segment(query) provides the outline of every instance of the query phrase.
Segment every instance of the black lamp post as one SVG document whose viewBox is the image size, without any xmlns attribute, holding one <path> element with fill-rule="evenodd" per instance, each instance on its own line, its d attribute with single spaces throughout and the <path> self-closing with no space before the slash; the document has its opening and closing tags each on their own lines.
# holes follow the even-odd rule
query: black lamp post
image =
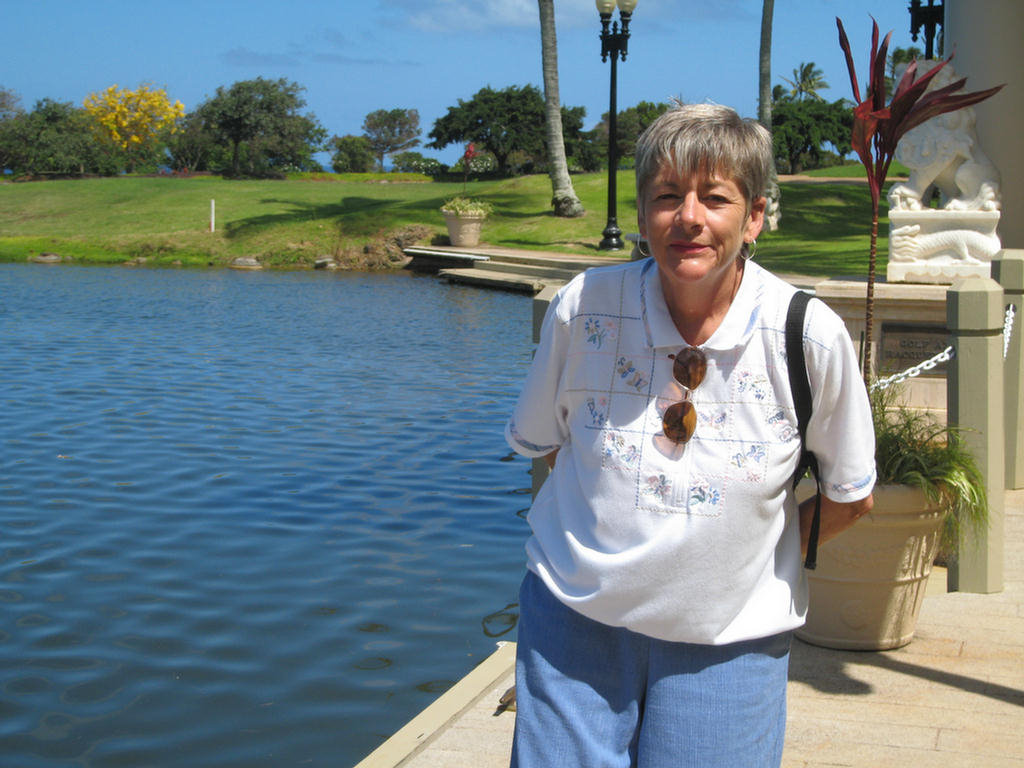
<svg viewBox="0 0 1024 768">
<path fill-rule="evenodd" d="M 624 246 L 617 220 L 616 184 L 618 161 L 617 134 L 617 63 L 619 56 L 625 61 L 628 49 L 629 27 L 631 15 L 639 0 L 617 0 L 621 29 L 618 22 L 612 22 L 612 13 L 616 5 L 616 0 L 596 0 L 596 5 L 601 21 L 602 61 L 607 61 L 611 55 L 610 88 L 609 135 L 608 160 L 609 164 L 608 205 L 607 221 L 599 247 L 602 250 L 621 250 Z"/>
<path fill-rule="evenodd" d="M 911 0 L 909 8 L 911 19 L 911 29 L 912 39 L 915 43 L 923 27 L 926 46 L 925 59 L 934 59 L 934 49 L 933 44 L 937 28 L 943 25 L 944 7 L 940 0 L 938 5 L 934 5 L 935 0 L 928 0 L 927 6 L 922 6 L 922 0 Z"/>
</svg>

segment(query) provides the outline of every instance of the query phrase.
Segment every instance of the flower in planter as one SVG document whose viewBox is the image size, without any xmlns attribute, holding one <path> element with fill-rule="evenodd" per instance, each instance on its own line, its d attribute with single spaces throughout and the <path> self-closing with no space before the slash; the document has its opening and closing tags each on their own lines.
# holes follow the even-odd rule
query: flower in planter
<svg viewBox="0 0 1024 768">
<path fill-rule="evenodd" d="M 484 218 L 493 212 L 493 205 L 488 202 L 459 196 L 446 201 L 441 208 L 441 212 L 461 216 L 480 218 Z"/>
<path fill-rule="evenodd" d="M 874 21 L 869 62 L 869 77 L 863 99 L 858 80 L 849 41 L 841 21 L 837 16 L 839 43 L 845 55 L 855 102 L 851 145 L 867 171 L 872 207 L 865 326 L 864 377 L 866 384 L 870 378 L 873 329 L 873 307 L 880 194 L 899 141 L 908 131 L 933 117 L 981 102 L 1002 89 L 1002 85 L 982 91 L 967 93 L 957 93 L 966 83 L 964 78 L 926 93 L 929 83 L 950 60 L 952 55 L 918 77 L 916 60 L 909 65 L 897 85 L 890 101 L 886 105 L 885 69 L 891 30 L 879 46 L 879 27 Z"/>
</svg>

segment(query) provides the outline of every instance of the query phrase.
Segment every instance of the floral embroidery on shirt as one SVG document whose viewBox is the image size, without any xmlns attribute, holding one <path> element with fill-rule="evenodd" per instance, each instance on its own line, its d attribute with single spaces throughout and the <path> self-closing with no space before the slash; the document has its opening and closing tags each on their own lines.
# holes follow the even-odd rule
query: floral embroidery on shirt
<svg viewBox="0 0 1024 768">
<path fill-rule="evenodd" d="M 620 357 L 616 364 L 616 369 L 620 376 L 628 385 L 641 392 L 647 388 L 647 380 L 635 367 L 632 361 L 628 360 L 624 357 Z"/>
<path fill-rule="evenodd" d="M 721 502 L 721 493 L 719 489 L 713 486 L 706 480 L 701 479 L 694 482 L 689 489 L 689 504 L 692 511 L 700 513 L 718 513 Z"/>
<path fill-rule="evenodd" d="M 706 408 L 698 408 L 698 420 L 701 426 L 705 426 L 709 429 L 719 431 L 723 428 L 728 417 L 727 411 L 723 408 L 717 408 L 710 407 Z"/>
<path fill-rule="evenodd" d="M 671 484 L 664 474 L 660 474 L 648 477 L 642 490 L 646 495 L 655 497 L 663 503 L 666 501 L 671 491 Z"/>
<path fill-rule="evenodd" d="M 739 374 L 737 386 L 738 392 L 742 394 L 750 394 L 756 401 L 762 401 L 768 399 L 769 389 L 769 383 L 766 377 L 762 374 L 755 374 L 748 371 L 744 371 Z"/>
<path fill-rule="evenodd" d="M 763 445 L 756 444 L 751 446 L 744 452 L 734 453 L 731 460 L 733 465 L 741 469 L 749 464 L 759 464 L 763 462 L 767 453 Z"/>
<path fill-rule="evenodd" d="M 777 408 L 767 417 L 767 423 L 772 427 L 779 439 L 784 442 L 788 441 L 796 435 L 796 431 L 790 422 L 786 417 L 785 413 L 781 408 Z"/>
<path fill-rule="evenodd" d="M 588 397 L 586 403 L 590 419 L 590 426 L 598 428 L 603 427 L 607 420 L 607 413 L 608 399 L 603 397 L 596 400 L 592 397 Z"/>
<path fill-rule="evenodd" d="M 623 435 L 615 433 L 606 433 L 603 448 L 606 465 L 629 469 L 635 468 L 639 464 L 640 452 L 638 446 L 631 444 L 627 444 Z"/>
<path fill-rule="evenodd" d="M 600 349 L 606 339 L 612 339 L 616 338 L 616 325 L 614 321 L 604 320 L 597 318 L 588 318 L 584 324 L 584 330 L 587 336 L 587 342 Z"/>
</svg>

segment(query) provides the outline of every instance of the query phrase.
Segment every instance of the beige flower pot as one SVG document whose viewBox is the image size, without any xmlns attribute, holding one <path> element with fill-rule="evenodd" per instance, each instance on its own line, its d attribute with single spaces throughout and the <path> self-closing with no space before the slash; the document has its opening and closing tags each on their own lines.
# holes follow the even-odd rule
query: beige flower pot
<svg viewBox="0 0 1024 768">
<path fill-rule="evenodd" d="M 479 244 L 482 224 L 486 216 L 484 215 L 473 216 L 442 212 L 445 218 L 449 234 L 450 241 L 453 246 L 475 246 Z"/>
<path fill-rule="evenodd" d="M 817 570 L 808 571 L 810 600 L 806 625 L 795 633 L 800 639 L 812 644 L 836 649 L 883 650 L 901 647 L 911 641 L 940 538 L 940 531 L 945 513 L 929 505 L 923 491 L 905 486 L 877 486 L 874 491 L 874 509 L 851 528 L 819 549 Z"/>
</svg>

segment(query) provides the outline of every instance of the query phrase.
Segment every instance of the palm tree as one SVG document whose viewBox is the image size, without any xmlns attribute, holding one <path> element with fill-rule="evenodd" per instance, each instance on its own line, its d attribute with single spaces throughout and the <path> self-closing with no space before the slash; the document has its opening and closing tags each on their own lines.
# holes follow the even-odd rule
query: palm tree
<svg viewBox="0 0 1024 768">
<path fill-rule="evenodd" d="M 758 120 L 768 131 L 772 130 L 772 94 L 770 82 L 771 78 L 771 44 L 774 0 L 763 0 L 759 57 L 759 93 Z M 770 232 L 776 230 L 781 216 L 781 196 L 777 181 L 777 175 L 774 162 L 770 165 L 770 176 L 768 188 L 766 192 L 768 203 L 766 210 L 766 220 Z"/>
<path fill-rule="evenodd" d="M 896 70 L 902 64 L 908 64 L 912 61 L 917 60 L 923 60 L 924 54 L 918 47 L 912 46 L 907 48 L 895 47 L 888 56 L 886 65 L 887 73 L 885 80 L 887 94 L 891 94 L 895 85 Z"/>
<path fill-rule="evenodd" d="M 565 153 L 558 82 L 557 47 L 553 0 L 538 0 L 541 31 L 543 73 L 545 97 L 545 119 L 549 175 L 551 180 L 553 193 L 552 202 L 556 216 L 567 217 L 578 217 L 584 215 L 584 209 L 574 190 L 568 170 Z"/>
<path fill-rule="evenodd" d="M 798 100 L 803 100 L 807 98 L 818 100 L 824 100 L 816 91 L 830 88 L 829 84 L 825 81 L 823 71 L 812 62 L 801 62 L 798 68 L 793 69 L 793 79 L 782 78 L 792 86 L 790 93 L 791 98 Z"/>
</svg>

